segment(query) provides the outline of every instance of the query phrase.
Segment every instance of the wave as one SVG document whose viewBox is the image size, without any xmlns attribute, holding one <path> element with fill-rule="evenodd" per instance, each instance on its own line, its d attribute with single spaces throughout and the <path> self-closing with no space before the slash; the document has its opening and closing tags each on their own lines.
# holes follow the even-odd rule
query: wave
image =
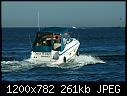
<svg viewBox="0 0 127 96">
<path fill-rule="evenodd" d="M 73 69 L 77 68 L 76 69 L 89 64 L 105 63 L 105 62 L 97 57 L 94 57 L 90 55 L 79 55 L 81 56 L 77 56 L 73 62 L 71 62 L 64 64 L 59 65 L 53 64 L 55 65 L 48 63 L 50 64 L 45 63 L 41 62 L 43 61 L 33 60 L 29 58 L 22 61 L 3 61 L 1 62 L 2 68 L 2 72 L 6 72 L 21 71 L 28 70 L 33 68 L 44 67 L 50 67 L 65 68 L 75 68 Z"/>
<path fill-rule="evenodd" d="M 106 63 L 104 61 L 99 59 L 99 57 L 95 57 L 90 55 L 80 55 L 80 56 L 76 58 L 76 61 L 79 63 L 91 64 L 100 63 Z"/>
<path fill-rule="evenodd" d="M 104 55 L 105 54 L 97 56 L 104 60 L 109 61 L 109 60 L 112 61 L 125 61 L 125 54 L 108 54 Z"/>
<path fill-rule="evenodd" d="M 2 54 L 10 54 L 13 53 L 11 54 L 16 53 L 14 54 L 19 53 L 27 53 L 31 51 L 29 50 L 10 50 L 6 51 L 2 51 Z"/>
</svg>

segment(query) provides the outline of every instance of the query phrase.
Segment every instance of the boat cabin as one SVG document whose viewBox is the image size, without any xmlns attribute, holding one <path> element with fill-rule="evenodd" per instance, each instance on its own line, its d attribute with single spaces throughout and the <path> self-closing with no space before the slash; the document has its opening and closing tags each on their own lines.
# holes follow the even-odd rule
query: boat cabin
<svg viewBox="0 0 127 96">
<path fill-rule="evenodd" d="M 33 50 L 32 48 L 33 52 L 51 52 L 52 50 L 57 51 L 62 51 L 64 49 L 65 45 L 69 43 L 69 41 L 70 43 L 72 39 L 70 37 L 68 33 L 62 30 L 58 30 L 57 28 L 57 31 L 52 29 L 52 28 L 49 30 L 44 30 L 41 32 L 37 32 L 36 38 L 33 44 Z"/>
</svg>

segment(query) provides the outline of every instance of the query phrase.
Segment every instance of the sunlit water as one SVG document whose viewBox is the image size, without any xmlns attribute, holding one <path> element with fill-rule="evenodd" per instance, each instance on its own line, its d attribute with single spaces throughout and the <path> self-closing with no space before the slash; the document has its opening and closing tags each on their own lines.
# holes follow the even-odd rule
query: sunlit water
<svg viewBox="0 0 127 96">
<path fill-rule="evenodd" d="M 35 61 L 30 59 L 31 46 L 30 39 L 33 42 L 35 38 L 37 30 L 36 28 L 3 28 L 2 31 L 2 59 L 1 63 L 2 69 L 2 80 L 13 81 L 17 81 L 21 80 L 26 81 L 99 81 L 97 80 L 104 81 L 125 81 L 125 42 L 124 34 L 125 30 L 124 29 L 116 28 L 91 28 L 77 29 L 75 30 L 71 29 L 74 33 L 78 32 L 79 36 L 80 45 L 79 52 L 80 50 L 80 55 L 76 57 L 74 61 L 73 62 L 65 63 L 60 65 L 52 64 L 46 64 L 41 61 Z M 28 38 L 30 34 L 31 38 Z M 75 35 L 70 35 L 73 36 L 77 36 Z"/>
</svg>

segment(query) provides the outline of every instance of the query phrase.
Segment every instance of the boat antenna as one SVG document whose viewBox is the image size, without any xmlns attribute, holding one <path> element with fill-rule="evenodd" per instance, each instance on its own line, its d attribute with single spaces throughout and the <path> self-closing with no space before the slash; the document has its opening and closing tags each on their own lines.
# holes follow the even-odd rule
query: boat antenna
<svg viewBox="0 0 127 96">
<path fill-rule="evenodd" d="M 120 16 L 120 27 L 122 27 L 122 20 Z"/>
<path fill-rule="evenodd" d="M 39 22 L 40 24 L 39 19 L 39 10 L 38 12 L 38 29 L 40 32 L 40 25 Z"/>
</svg>

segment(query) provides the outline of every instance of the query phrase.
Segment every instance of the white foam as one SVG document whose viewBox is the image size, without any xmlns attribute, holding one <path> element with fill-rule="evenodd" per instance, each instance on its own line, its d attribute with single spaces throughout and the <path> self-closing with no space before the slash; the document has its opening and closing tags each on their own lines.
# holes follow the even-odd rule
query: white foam
<svg viewBox="0 0 127 96">
<path fill-rule="evenodd" d="M 94 57 L 90 55 L 79 55 L 81 56 L 77 56 L 75 60 L 75 62 L 73 62 L 65 64 L 60 65 L 52 64 L 45 64 L 41 61 L 35 60 L 37 61 L 30 59 L 26 59 L 22 61 L 3 61 L 1 62 L 2 68 L 2 72 L 9 72 L 23 70 L 27 70 L 38 66 L 41 67 L 53 67 L 68 68 L 78 68 L 89 64 L 104 63 L 105 63 L 104 61 L 99 59 L 98 57 Z"/>
<path fill-rule="evenodd" d="M 81 55 L 76 58 L 76 62 L 80 63 L 89 64 L 102 63 L 106 63 L 104 61 L 99 59 L 98 57 L 94 57 L 90 55 Z"/>
<path fill-rule="evenodd" d="M 77 56 L 74 62 L 72 63 L 65 64 L 65 66 L 60 66 L 58 67 L 65 68 L 72 68 L 77 69 L 83 66 L 90 64 L 104 63 L 106 63 L 104 61 L 99 59 L 98 57 L 94 57 L 90 55 L 79 55 L 81 56 Z"/>
<path fill-rule="evenodd" d="M 78 67 L 77 68 L 90 64 L 94 64 L 101 63 L 105 63 L 105 62 L 97 57 L 94 57 L 90 55 L 81 55 L 77 57 L 76 58 L 75 63 L 76 61 L 76 67 L 74 68 Z"/>
</svg>

